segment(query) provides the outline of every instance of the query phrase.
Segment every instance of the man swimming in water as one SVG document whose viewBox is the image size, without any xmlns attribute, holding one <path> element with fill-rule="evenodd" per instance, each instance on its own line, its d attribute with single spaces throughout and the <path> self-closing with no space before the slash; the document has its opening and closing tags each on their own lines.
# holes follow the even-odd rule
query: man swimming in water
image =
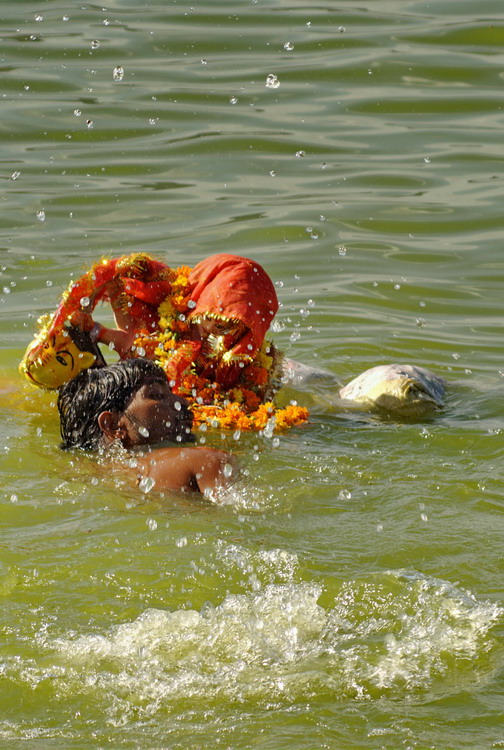
<svg viewBox="0 0 504 750">
<path fill-rule="evenodd" d="M 58 407 L 63 449 L 106 450 L 117 443 L 127 450 L 139 448 L 143 449 L 137 456 L 137 465 L 141 479 L 152 481 L 154 489 L 193 491 L 209 494 L 229 484 L 234 465 L 233 457 L 226 452 L 204 447 L 152 447 L 162 442 L 192 443 L 195 438 L 191 430 L 193 418 L 186 401 L 172 392 L 164 371 L 152 361 L 144 359 L 128 359 L 104 367 L 85 370 L 59 388 Z"/>
</svg>

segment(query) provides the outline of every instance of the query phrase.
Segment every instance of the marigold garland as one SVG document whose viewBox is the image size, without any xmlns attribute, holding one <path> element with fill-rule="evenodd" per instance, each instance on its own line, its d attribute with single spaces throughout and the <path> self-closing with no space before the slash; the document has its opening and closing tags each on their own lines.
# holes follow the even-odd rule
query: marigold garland
<svg viewBox="0 0 504 750">
<path fill-rule="evenodd" d="M 254 357 L 244 356 L 237 362 L 228 363 L 222 337 L 209 337 L 210 341 L 202 345 L 190 340 L 190 324 L 187 320 L 193 306 L 187 290 L 190 268 L 183 266 L 172 270 L 169 279 L 173 291 L 158 307 L 159 322 L 158 331 L 151 333 L 142 330 L 135 340 L 132 355 L 153 358 L 167 372 L 173 392 L 184 397 L 189 403 L 193 412 L 195 425 L 207 424 L 212 427 L 243 430 L 264 430 L 269 424 L 272 429 L 280 430 L 304 423 L 308 418 L 308 409 L 294 405 L 278 409 L 270 399 L 281 384 L 281 366 L 282 356 L 271 343 L 265 341 Z M 236 366 L 242 369 L 237 386 L 229 388 L 202 374 L 209 362 L 214 368 Z"/>
<path fill-rule="evenodd" d="M 261 405 L 256 411 L 247 414 L 238 402 L 230 402 L 225 406 L 217 405 L 201 406 L 196 403 L 192 405 L 195 426 L 205 423 L 212 427 L 244 430 L 264 430 L 269 422 L 275 430 L 286 429 L 306 422 L 308 418 L 308 412 L 307 408 L 291 405 L 285 408 L 276 408 L 272 401 Z"/>
</svg>

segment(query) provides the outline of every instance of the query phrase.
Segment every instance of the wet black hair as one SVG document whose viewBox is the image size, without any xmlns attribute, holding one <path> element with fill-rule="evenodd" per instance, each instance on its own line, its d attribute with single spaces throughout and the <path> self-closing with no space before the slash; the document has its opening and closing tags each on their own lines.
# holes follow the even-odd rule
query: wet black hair
<svg viewBox="0 0 504 750">
<path fill-rule="evenodd" d="M 107 364 L 98 345 L 91 337 L 90 332 L 81 331 L 77 326 L 67 326 L 66 329 L 70 337 L 79 350 L 83 352 L 89 352 L 95 355 L 95 362 L 92 366 L 93 368 L 106 366 Z"/>
<path fill-rule="evenodd" d="M 95 450 L 99 448 L 103 432 L 98 423 L 98 417 L 102 411 L 124 412 L 136 392 L 148 380 L 167 380 L 163 369 L 149 359 L 130 359 L 117 362 L 101 368 L 91 368 L 83 371 L 73 379 L 62 385 L 59 390 L 57 403 L 60 419 L 60 429 L 62 440 L 60 447 L 65 450 L 75 448 L 86 450 Z"/>
</svg>

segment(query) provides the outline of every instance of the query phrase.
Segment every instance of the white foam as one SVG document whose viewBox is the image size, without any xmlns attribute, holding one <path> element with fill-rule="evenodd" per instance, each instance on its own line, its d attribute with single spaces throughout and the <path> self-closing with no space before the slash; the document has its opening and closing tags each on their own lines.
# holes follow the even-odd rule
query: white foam
<svg viewBox="0 0 504 750">
<path fill-rule="evenodd" d="M 483 602 L 445 582 L 416 574 L 393 572 L 342 584 L 331 607 L 326 609 L 318 603 L 323 588 L 312 583 L 271 583 L 249 594 L 230 594 L 217 606 L 208 603 L 199 611 L 148 609 L 133 621 L 111 628 L 109 632 L 44 641 L 44 647 L 56 651 L 65 668 L 58 678 L 64 692 L 98 692 L 111 721 L 124 721 L 131 712 L 151 714 L 181 700 L 223 701 L 262 700 L 289 701 L 318 694 L 370 698 L 388 695 L 403 697 L 412 691 L 449 690 L 451 685 L 473 682 L 488 669 L 491 649 L 496 647 L 490 630 L 503 613 L 495 604 Z M 240 558 L 245 568 L 250 562 L 242 550 L 227 550 L 228 561 Z M 286 577 L 291 576 L 294 560 L 284 561 Z M 281 551 L 276 551 L 271 559 L 263 558 L 266 566 L 281 558 Z"/>
</svg>

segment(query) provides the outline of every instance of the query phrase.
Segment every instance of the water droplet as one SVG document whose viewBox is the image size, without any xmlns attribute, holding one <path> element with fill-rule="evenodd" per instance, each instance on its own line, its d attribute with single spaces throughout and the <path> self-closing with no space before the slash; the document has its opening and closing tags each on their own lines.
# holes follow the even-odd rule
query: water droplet
<svg viewBox="0 0 504 750">
<path fill-rule="evenodd" d="M 240 430 L 236 430 L 233 434 L 233 439 L 237 441 L 240 440 L 241 435 L 241 431 Z"/>
<path fill-rule="evenodd" d="M 180 411 L 182 407 L 181 403 L 177 401 L 174 404 L 174 408 L 178 411 Z"/>
<path fill-rule="evenodd" d="M 291 42 L 286 42 L 283 46 L 286 51 L 292 51 L 294 48 L 294 44 Z"/>
<path fill-rule="evenodd" d="M 430 157 L 424 157 L 424 163 L 428 164 L 432 162 L 431 161 Z"/>
<path fill-rule="evenodd" d="M 187 302 L 187 307 L 190 309 L 194 309 L 197 305 L 197 303 L 193 300 L 189 300 L 188 304 Z"/>
<path fill-rule="evenodd" d="M 393 285 L 395 290 L 399 290 L 401 289 L 401 285 L 397 283 Z"/>
<path fill-rule="evenodd" d="M 417 318 L 416 321 L 416 323 L 417 327 L 421 328 L 425 328 L 426 323 L 425 319 L 421 318 Z"/>
<path fill-rule="evenodd" d="M 300 332 L 296 331 L 295 331 L 291 334 L 290 339 L 291 342 L 295 342 L 299 340 L 301 336 Z"/>
<path fill-rule="evenodd" d="M 46 215 L 44 210 L 38 210 L 36 214 L 37 219 L 42 222 L 45 221 Z"/>
<path fill-rule="evenodd" d="M 280 86 L 280 82 L 275 74 L 269 73 L 266 79 L 266 87 L 275 89 L 279 87 Z"/>
<path fill-rule="evenodd" d="M 146 353 L 146 350 L 142 347 L 137 347 L 136 352 L 137 353 L 139 357 L 144 357 Z"/>
<path fill-rule="evenodd" d="M 423 513 L 422 512 L 420 517 L 423 522 L 428 522 L 428 518 L 427 514 Z"/>
<path fill-rule="evenodd" d="M 11 493 L 10 499 L 11 503 L 16 503 L 18 502 L 18 498 L 17 494 L 13 493 L 12 495 Z"/>
<path fill-rule="evenodd" d="M 338 495 L 338 499 L 342 500 L 346 500 L 351 499 L 352 496 L 350 491 L 346 489 L 342 489 L 339 493 Z"/>
<path fill-rule="evenodd" d="M 138 431 L 141 435 L 145 437 L 149 437 L 150 434 L 148 428 L 144 427 L 146 426 L 141 425 L 138 429 Z"/>
<path fill-rule="evenodd" d="M 74 116 L 79 117 L 80 117 L 82 113 L 80 109 L 76 108 L 73 112 Z"/>
<path fill-rule="evenodd" d="M 82 310 L 83 310 L 90 306 L 90 298 L 86 296 L 83 296 L 80 300 L 80 306 Z"/>
<path fill-rule="evenodd" d="M 35 21 L 38 22 L 44 21 L 43 20 L 43 15 L 42 15 L 38 13 L 35 16 Z"/>
<path fill-rule="evenodd" d="M 232 96 L 229 101 L 230 101 L 231 104 L 237 104 L 238 100 L 238 98 L 234 96 Z"/>
<path fill-rule="evenodd" d="M 90 119 L 89 118 L 86 122 L 88 129 L 92 129 L 94 124 L 92 120 Z"/>
<path fill-rule="evenodd" d="M 313 299 L 308 299 L 307 303 L 308 307 L 315 307 L 315 303 Z"/>
<path fill-rule="evenodd" d="M 278 447 L 280 443 L 280 439 L 277 437 L 275 437 L 272 441 L 272 446 L 276 448 L 277 447 Z"/>
<path fill-rule="evenodd" d="M 151 518 L 147 520 L 147 524 L 148 528 L 152 531 L 154 531 L 158 528 L 158 524 L 156 520 Z"/>
<path fill-rule="evenodd" d="M 223 473 L 226 478 L 228 478 L 232 476 L 233 472 L 233 468 L 231 464 L 227 463 L 226 463 L 223 468 Z"/>
<path fill-rule="evenodd" d="M 100 42 L 97 40 L 93 40 L 91 43 L 91 49 L 98 49 L 100 45 Z"/>
<path fill-rule="evenodd" d="M 188 542 L 186 537 L 179 537 L 181 538 L 177 539 L 175 543 L 177 547 L 181 548 L 187 546 L 187 544 Z"/>
<path fill-rule="evenodd" d="M 271 177 L 275 177 L 276 175 L 275 171 L 273 170 L 269 170 L 271 171 L 269 173 Z"/>
<path fill-rule="evenodd" d="M 344 33 L 346 30 L 347 29 L 343 26 L 339 26 L 338 29 L 338 30 L 340 33 Z"/>
<path fill-rule="evenodd" d="M 16 180 L 20 177 L 21 173 L 20 171 L 14 171 L 11 176 L 11 180 L 15 181 Z"/>
<path fill-rule="evenodd" d="M 306 154 L 306 152 L 304 150 L 300 150 L 296 152 L 296 157 L 299 158 L 303 158 Z"/>
<path fill-rule="evenodd" d="M 143 477 L 140 481 L 138 486 L 142 492 L 147 493 L 152 490 L 152 489 L 155 485 L 155 480 L 151 477 L 146 476 L 148 477 Z"/>
<path fill-rule="evenodd" d="M 124 70 L 122 66 L 116 66 L 113 70 L 113 80 L 118 81 L 122 81 L 124 76 Z"/>
</svg>

